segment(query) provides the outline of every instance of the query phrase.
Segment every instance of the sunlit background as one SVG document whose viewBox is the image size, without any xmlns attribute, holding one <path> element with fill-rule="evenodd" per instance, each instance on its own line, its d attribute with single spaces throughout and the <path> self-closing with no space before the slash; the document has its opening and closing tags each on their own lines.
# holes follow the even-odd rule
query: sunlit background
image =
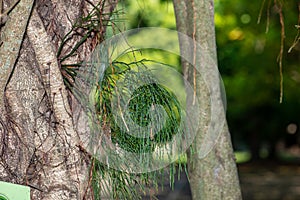
<svg viewBox="0 0 300 200">
<path fill-rule="evenodd" d="M 231 0 L 215 0 L 215 23 L 219 70 L 225 85 L 227 98 L 227 118 L 237 161 L 244 199 L 300 199 L 300 139 L 299 135 L 300 109 L 300 94 L 299 90 L 300 82 L 300 48 L 299 44 L 289 51 L 299 33 L 295 25 L 299 23 L 299 13 L 297 1 L 284 1 L 285 41 L 283 59 L 283 100 L 280 104 L 280 74 L 277 59 L 280 49 L 281 29 L 277 7 L 267 1 L 263 7 L 263 1 Z M 113 30 L 127 30 L 139 27 L 163 27 L 176 30 L 176 26 L 172 1 L 166 0 L 124 0 L 119 3 L 118 11 L 114 18 Z M 172 65 L 177 70 L 181 73 L 180 62 L 178 56 L 150 50 L 144 52 L 143 56 L 147 58 Z M 158 42 L 163 43 L 167 40 L 160 37 L 157 41 L 144 41 L 147 42 Z M 186 189 L 189 187 L 182 186 L 181 189 Z"/>
</svg>

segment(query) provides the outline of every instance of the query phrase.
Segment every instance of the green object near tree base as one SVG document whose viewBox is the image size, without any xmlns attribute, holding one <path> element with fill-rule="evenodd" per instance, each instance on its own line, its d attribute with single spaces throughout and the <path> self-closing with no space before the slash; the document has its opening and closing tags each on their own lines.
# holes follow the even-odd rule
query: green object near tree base
<svg viewBox="0 0 300 200">
<path fill-rule="evenodd" d="M 5 196 L 1 194 L 0 195 L 0 200 L 7 200 L 9 199 Z"/>
<path fill-rule="evenodd" d="M 30 200 L 30 188 L 26 186 L 9 183 L 0 181 L 0 200 Z"/>
</svg>

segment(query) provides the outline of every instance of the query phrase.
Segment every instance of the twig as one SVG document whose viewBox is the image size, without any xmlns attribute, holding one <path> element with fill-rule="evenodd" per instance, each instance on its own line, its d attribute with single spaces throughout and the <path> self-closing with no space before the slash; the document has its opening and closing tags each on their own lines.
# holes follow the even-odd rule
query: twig
<svg viewBox="0 0 300 200">
<path fill-rule="evenodd" d="M 266 0 L 263 0 L 260 10 L 257 22 L 257 24 L 259 24 L 261 19 L 262 13 L 265 3 Z"/>
<path fill-rule="evenodd" d="M 277 60 L 279 64 L 280 82 L 280 103 L 282 103 L 283 97 L 283 68 L 282 64 L 283 58 L 284 47 L 285 35 L 285 29 L 284 18 L 282 8 L 282 4 L 277 2 L 277 0 L 275 0 L 275 4 L 278 6 L 279 10 L 278 9 L 280 19 L 281 29 L 281 40 L 280 51 Z"/>
<path fill-rule="evenodd" d="M 294 27 L 298 29 L 297 34 L 291 47 L 289 48 L 288 53 L 290 53 L 295 46 L 299 43 L 300 39 L 300 3 L 299 1 L 298 8 L 298 13 L 299 11 L 298 16 L 298 24 Z"/>
</svg>

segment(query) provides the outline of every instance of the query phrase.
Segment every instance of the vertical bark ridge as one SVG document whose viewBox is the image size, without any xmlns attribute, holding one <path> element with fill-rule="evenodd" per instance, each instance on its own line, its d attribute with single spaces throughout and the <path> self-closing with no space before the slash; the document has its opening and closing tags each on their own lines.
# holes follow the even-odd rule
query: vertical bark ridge
<svg viewBox="0 0 300 200">
<path fill-rule="evenodd" d="M 10 13 L 8 17 L 4 27 L 1 28 L 0 44 L 0 123 L 0 140 L 1 138 L 0 154 L 3 154 L 4 150 L 6 147 L 4 142 L 8 139 L 9 128 L 7 124 L 7 115 L 5 115 L 6 108 L 5 107 L 6 102 L 5 97 L 5 92 L 7 84 L 12 75 L 15 66 L 17 61 L 24 36 L 30 15 L 34 2 L 34 0 L 21 0 L 14 8 Z M 1 156 L 0 165 L 0 172 L 6 179 L 8 175 L 7 170 L 7 163 L 1 161 L 5 155 Z"/>
<path fill-rule="evenodd" d="M 78 196 L 73 196 L 80 194 L 81 184 L 84 180 L 84 176 L 78 177 L 79 174 L 83 174 L 89 170 L 87 168 L 81 169 L 77 166 L 80 161 L 80 153 L 76 146 L 80 142 L 73 125 L 70 107 L 68 101 L 67 92 L 65 88 L 60 70 L 54 49 L 41 20 L 36 10 L 34 10 L 27 30 L 30 41 L 34 49 L 40 71 L 46 73 L 44 77 L 44 85 L 50 86 L 47 95 L 52 101 L 51 104 L 53 111 L 57 132 L 63 133 L 63 136 L 57 138 L 53 145 L 55 145 L 47 154 L 53 162 L 48 164 L 56 167 L 47 166 L 51 169 L 45 171 L 51 172 L 44 177 L 44 182 L 49 192 L 47 196 L 51 198 L 57 196 L 57 190 L 60 190 L 59 198 L 64 199 L 68 198 L 68 194 L 78 199 Z"/>
<path fill-rule="evenodd" d="M 4 105 L 3 103 L 4 91 L 8 81 L 11 76 L 14 67 L 17 59 L 26 29 L 30 15 L 32 7 L 33 7 L 34 0 L 21 0 L 11 12 L 5 25 L 3 31 L 1 31 L 1 37 L 2 43 L 0 47 L 0 93 L 1 91 L 0 98 L 0 106 L 3 107 Z M 17 21 L 19 23 L 14 23 Z"/>
</svg>

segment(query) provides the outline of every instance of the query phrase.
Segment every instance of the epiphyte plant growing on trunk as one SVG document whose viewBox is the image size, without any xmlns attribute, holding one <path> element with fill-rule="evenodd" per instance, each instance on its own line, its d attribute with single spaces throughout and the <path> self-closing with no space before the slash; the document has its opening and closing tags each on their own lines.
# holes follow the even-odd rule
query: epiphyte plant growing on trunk
<svg viewBox="0 0 300 200">
<path fill-rule="evenodd" d="M 114 51 L 109 52 L 106 45 L 102 44 L 98 48 L 98 52 L 94 53 L 91 60 L 80 67 L 76 73 L 75 83 L 72 89 L 74 94 L 84 108 L 86 113 L 89 118 L 90 130 L 90 137 L 87 146 L 91 154 L 95 156 L 95 160 L 100 166 L 100 162 L 112 170 L 118 170 L 123 171 L 125 177 L 135 177 L 135 182 L 141 180 L 145 183 L 151 176 L 152 183 L 157 184 L 157 177 L 161 172 L 159 170 L 180 157 L 177 151 L 181 150 L 180 143 L 186 138 L 183 134 L 183 124 L 184 117 L 182 107 L 175 94 L 168 88 L 161 84 L 152 72 L 155 69 L 147 67 L 155 64 L 161 66 L 164 64 L 149 60 L 136 60 L 135 55 L 141 53 L 137 50 L 123 51 L 118 59 L 108 58 L 108 55 L 112 55 Z M 169 155 L 170 150 L 158 151 L 165 148 L 175 149 L 175 155 Z M 131 57 L 134 61 L 126 62 L 121 60 L 122 57 Z M 176 134 L 176 149 L 170 145 Z M 174 164 L 171 164 L 169 169 L 174 172 Z M 118 39 L 123 38 L 124 34 L 120 34 Z M 163 161 L 163 167 L 161 167 L 161 163 L 157 166 L 158 163 Z M 183 137 L 182 141 L 177 139 Z M 115 48 L 113 44 L 111 49 Z M 145 187 L 140 185 L 141 188 Z"/>
<path fill-rule="evenodd" d="M 144 59 L 127 62 L 115 60 L 111 60 L 108 55 L 108 51 L 103 44 L 102 47 L 95 47 L 95 51 L 90 61 L 73 64 L 62 64 L 62 74 L 66 85 L 77 100 L 89 119 L 90 129 L 89 135 L 90 139 L 82 148 L 87 148 L 92 159 L 90 179 L 94 193 L 96 199 L 101 197 L 100 193 L 117 198 L 137 199 L 138 195 L 135 189 L 129 190 L 129 185 L 141 182 L 139 186 L 142 190 L 146 189 L 143 185 L 152 179 L 152 183 L 157 184 L 159 171 L 151 173 L 147 172 L 149 166 L 144 166 L 145 173 L 141 173 L 137 175 L 118 171 L 110 167 L 109 163 L 100 162 L 93 154 L 98 152 L 93 152 L 95 146 L 103 150 L 101 142 L 107 147 L 113 145 L 118 148 L 111 148 L 109 154 L 106 158 L 118 163 L 118 160 L 111 158 L 113 154 L 118 154 L 118 149 L 122 149 L 130 153 L 153 153 L 156 148 L 163 146 L 173 139 L 173 135 L 179 132 L 182 133 L 179 127 L 181 123 L 182 110 L 181 106 L 176 97 L 169 89 L 160 84 L 147 66 L 150 63 L 163 64 L 153 61 Z M 64 38 L 58 50 L 57 56 L 62 63 L 68 58 L 74 56 L 79 47 L 98 30 L 99 22 L 93 22 L 93 12 L 99 12 L 96 6 L 88 16 L 80 19 L 73 26 L 72 31 L 83 29 L 82 37 L 72 50 L 67 53 L 63 53 L 64 46 L 69 38 L 70 31 Z M 129 56 L 134 58 L 138 51 L 133 50 L 121 53 L 123 57 Z M 120 102 L 124 104 L 128 103 L 128 112 L 116 111 L 120 106 Z M 128 130 L 128 121 L 139 126 L 134 130 Z M 143 162 L 152 163 L 147 156 L 143 158 Z M 140 135 L 131 135 L 126 132 L 140 132 Z M 170 165 L 170 170 L 175 173 L 174 165 Z M 105 191 L 110 185 L 115 189 Z M 167 154 L 159 153 L 162 158 Z M 161 120 L 165 124 L 158 124 Z M 162 106 L 157 109 L 156 105 Z M 140 87 L 134 88 L 137 84 Z M 172 176 L 171 181 L 175 180 Z M 121 164 L 115 164 L 121 166 Z"/>
</svg>

